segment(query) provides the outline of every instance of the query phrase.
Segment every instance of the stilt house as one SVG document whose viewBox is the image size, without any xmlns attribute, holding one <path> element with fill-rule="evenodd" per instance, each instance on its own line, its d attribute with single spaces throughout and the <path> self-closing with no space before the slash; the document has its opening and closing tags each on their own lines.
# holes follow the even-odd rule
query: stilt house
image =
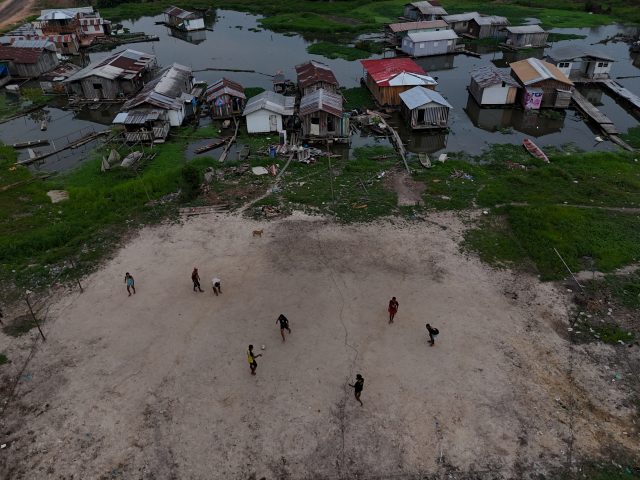
<svg viewBox="0 0 640 480">
<path fill-rule="evenodd" d="M 378 105 L 385 107 L 398 107 L 402 104 L 399 94 L 416 86 L 422 86 L 429 89 L 435 89 L 437 83 L 435 79 L 427 74 L 421 67 L 412 60 L 407 58 L 388 58 L 390 59 L 361 60 L 365 73 L 363 81 L 372 94 Z"/>
<path fill-rule="evenodd" d="M 453 108 L 438 92 L 418 86 L 399 94 L 402 101 L 402 105 L 401 110 L 403 115 L 407 120 L 411 128 L 420 130 L 429 129 L 442 129 L 447 128 L 450 110 Z"/>
<path fill-rule="evenodd" d="M 243 87 L 239 84 L 225 78 L 223 78 L 207 88 L 205 98 L 208 105 L 211 117 L 215 119 L 220 119 L 229 118 L 242 115 L 246 102 L 246 98 Z"/>
<path fill-rule="evenodd" d="M 343 114 L 343 100 L 340 94 L 332 92 L 322 89 L 318 89 L 309 94 L 301 97 L 299 113 L 303 136 L 307 138 L 322 138 L 345 139 L 349 137 L 349 118 Z"/>
</svg>

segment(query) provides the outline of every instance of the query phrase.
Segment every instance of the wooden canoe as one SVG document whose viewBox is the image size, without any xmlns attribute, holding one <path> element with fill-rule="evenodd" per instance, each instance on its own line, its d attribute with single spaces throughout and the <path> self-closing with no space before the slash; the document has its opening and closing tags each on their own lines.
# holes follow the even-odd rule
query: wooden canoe
<svg viewBox="0 0 640 480">
<path fill-rule="evenodd" d="M 198 154 L 206 152 L 214 149 L 219 147 L 225 143 L 227 139 L 228 138 L 224 138 L 197 148 L 194 151 L 195 154 Z"/>
<path fill-rule="evenodd" d="M 432 164 L 428 154 L 423 152 L 418 154 L 418 158 L 421 165 L 425 168 L 431 168 Z"/>
<path fill-rule="evenodd" d="M 533 156 L 549 164 L 549 160 L 547 156 L 534 142 L 529 139 L 524 139 L 523 144 L 524 148 Z"/>
</svg>

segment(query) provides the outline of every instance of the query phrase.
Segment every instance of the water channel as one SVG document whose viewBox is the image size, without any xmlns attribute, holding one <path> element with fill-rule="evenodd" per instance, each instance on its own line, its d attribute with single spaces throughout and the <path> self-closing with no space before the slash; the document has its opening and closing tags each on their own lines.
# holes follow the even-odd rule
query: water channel
<svg viewBox="0 0 640 480">
<path fill-rule="evenodd" d="M 161 37 L 159 42 L 138 43 L 119 47 L 136 49 L 156 55 L 160 65 L 167 66 L 174 62 L 185 64 L 194 70 L 196 79 L 212 82 L 224 76 L 240 83 L 246 87 L 261 87 L 271 89 L 271 75 L 280 69 L 295 81 L 294 65 L 313 59 L 326 63 L 332 68 L 341 85 L 348 88 L 358 86 L 363 72 L 359 61 L 334 60 L 306 53 L 306 47 L 312 42 L 299 35 L 286 35 L 262 29 L 259 25 L 260 16 L 219 9 L 208 21 L 208 30 L 190 34 L 179 34 L 157 23 L 163 16 L 147 17 L 121 22 L 133 32 L 144 32 Z M 491 63 L 500 66 L 519 59 L 517 54 L 505 52 L 493 47 L 482 47 L 477 50 L 481 58 L 464 55 L 429 57 L 416 60 L 422 67 L 439 81 L 438 91 L 444 95 L 453 106 L 449 133 L 436 135 L 412 133 L 397 116 L 392 121 L 397 125 L 410 151 L 434 153 L 453 151 L 479 152 L 490 144 L 503 143 L 520 143 L 524 137 L 533 137 L 540 146 L 560 146 L 572 143 L 584 149 L 609 150 L 616 148 L 609 142 L 596 143 L 593 138 L 600 133 L 588 124 L 573 110 L 526 114 L 518 109 L 480 109 L 467 92 L 471 69 Z M 0 125 L 0 139 L 7 143 L 43 138 L 60 141 L 87 129 L 103 130 L 117 112 L 117 107 L 93 106 L 77 113 L 54 107 Z M 640 60 L 629 53 L 627 44 L 610 42 L 591 47 L 617 59 L 611 76 L 624 86 L 636 94 L 640 94 Z M 580 89 L 613 121 L 621 132 L 638 125 L 638 120 L 606 92 L 594 87 Z M 554 46 L 589 46 L 620 33 L 638 33 L 638 28 L 611 25 L 592 28 L 552 30 L 556 32 L 584 35 L 586 39 L 557 42 Z M 85 158 L 88 145 L 82 149 L 69 151 L 62 157 L 54 156 L 39 167 L 46 170 L 66 170 Z M 386 140 L 363 135 L 352 138 L 352 147 L 373 144 L 387 144 Z M 49 118 L 49 130 L 42 132 L 38 131 L 42 116 Z M 109 56 L 112 52 L 90 53 L 90 60 L 95 61 Z M 225 72 L 208 70 L 212 68 L 250 70 L 255 72 Z M 532 55 L 543 57 L 542 49 Z M 27 154 L 23 151 L 20 155 L 24 159 Z"/>
</svg>

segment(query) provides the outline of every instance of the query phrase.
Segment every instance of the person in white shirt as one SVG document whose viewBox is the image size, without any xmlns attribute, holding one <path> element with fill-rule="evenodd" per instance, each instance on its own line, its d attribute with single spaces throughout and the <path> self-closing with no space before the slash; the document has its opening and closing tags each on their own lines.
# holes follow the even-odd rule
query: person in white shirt
<svg viewBox="0 0 640 480">
<path fill-rule="evenodd" d="M 212 285 L 213 291 L 215 294 L 217 296 L 222 293 L 221 290 L 221 280 L 218 278 L 214 277 L 212 280 Z"/>
</svg>

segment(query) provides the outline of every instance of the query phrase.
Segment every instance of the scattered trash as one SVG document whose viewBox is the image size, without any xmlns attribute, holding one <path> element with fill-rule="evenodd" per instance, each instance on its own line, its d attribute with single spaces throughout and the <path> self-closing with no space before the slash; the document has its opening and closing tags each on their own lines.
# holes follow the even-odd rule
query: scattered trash
<svg viewBox="0 0 640 480">
<path fill-rule="evenodd" d="M 278 166 L 274 164 L 273 164 L 268 167 L 268 169 L 269 173 L 273 176 L 276 176 L 278 172 Z"/>
<path fill-rule="evenodd" d="M 387 172 L 383 171 L 377 174 L 376 178 L 380 179 L 384 177 L 386 173 Z"/>
<path fill-rule="evenodd" d="M 352 208 L 357 209 L 363 209 L 368 207 L 368 205 L 366 204 L 361 204 L 359 205 L 355 203 L 353 205 L 352 203 Z"/>
<path fill-rule="evenodd" d="M 595 141 L 599 143 L 604 141 L 604 139 L 602 137 L 598 136 L 596 136 L 595 139 Z"/>
<path fill-rule="evenodd" d="M 121 163 L 120 166 L 126 168 L 132 167 L 134 165 L 142 158 L 143 154 L 143 152 L 138 151 L 134 151 L 125 157 Z"/>
<path fill-rule="evenodd" d="M 445 153 L 439 155 L 438 160 L 439 162 L 443 163 L 448 159 L 448 155 Z"/>
<path fill-rule="evenodd" d="M 455 178 L 473 181 L 473 177 L 469 174 L 461 170 L 454 169 L 452 173 L 451 174 L 451 178 Z"/>
<path fill-rule="evenodd" d="M 519 169 L 523 170 L 527 170 L 527 167 L 524 165 L 514 162 L 507 160 L 505 163 L 508 169 L 515 170 Z"/>
<path fill-rule="evenodd" d="M 50 198 L 52 203 L 58 203 L 69 199 L 69 194 L 67 191 L 63 190 L 51 190 L 47 192 L 47 196 Z"/>
<path fill-rule="evenodd" d="M 269 171 L 264 167 L 259 166 L 257 167 L 252 167 L 252 173 L 255 175 L 264 175 L 269 173 Z"/>
</svg>

